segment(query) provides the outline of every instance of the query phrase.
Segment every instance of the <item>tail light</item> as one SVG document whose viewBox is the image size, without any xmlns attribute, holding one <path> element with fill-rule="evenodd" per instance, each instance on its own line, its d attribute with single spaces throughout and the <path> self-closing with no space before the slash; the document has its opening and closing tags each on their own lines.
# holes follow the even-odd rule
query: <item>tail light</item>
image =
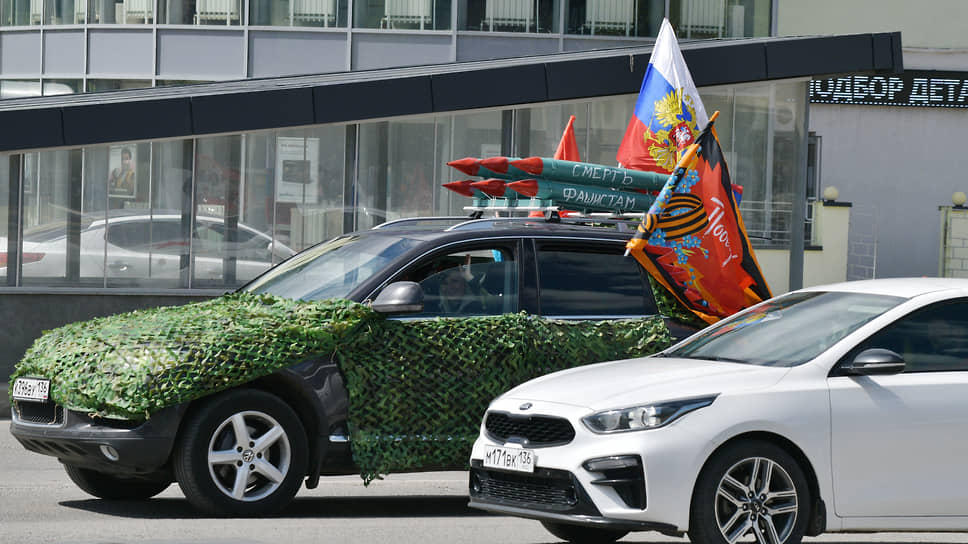
<svg viewBox="0 0 968 544">
<path fill-rule="evenodd" d="M 28 263 L 35 262 L 39 261 L 45 257 L 45 253 L 33 252 L 25 252 L 22 256 L 22 263 Z M 8 253 L 0 253 L 0 267 L 6 267 L 8 260 Z"/>
</svg>

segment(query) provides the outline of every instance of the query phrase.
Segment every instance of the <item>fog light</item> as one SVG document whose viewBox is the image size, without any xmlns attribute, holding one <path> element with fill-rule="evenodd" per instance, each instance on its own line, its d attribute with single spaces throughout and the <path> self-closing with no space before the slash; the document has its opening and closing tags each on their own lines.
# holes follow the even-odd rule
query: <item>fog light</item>
<svg viewBox="0 0 968 544">
<path fill-rule="evenodd" d="M 110 461 L 115 462 L 119 460 L 119 455 L 117 451 L 111 446 L 102 444 L 100 448 L 101 453 Z"/>
<path fill-rule="evenodd" d="M 640 467 L 639 456 L 614 456 L 612 457 L 599 458 L 588 460 L 582 465 L 587 471 L 597 472 L 634 467 Z"/>
</svg>

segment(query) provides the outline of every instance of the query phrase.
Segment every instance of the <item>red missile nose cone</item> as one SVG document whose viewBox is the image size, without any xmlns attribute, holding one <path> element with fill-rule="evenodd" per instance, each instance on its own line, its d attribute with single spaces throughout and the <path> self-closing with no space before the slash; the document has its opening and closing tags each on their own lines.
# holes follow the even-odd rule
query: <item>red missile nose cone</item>
<svg viewBox="0 0 968 544">
<path fill-rule="evenodd" d="M 471 197 L 475 196 L 475 191 L 470 187 L 474 180 L 462 180 L 446 183 L 442 185 L 444 187 L 465 196 Z"/>
<path fill-rule="evenodd" d="M 539 157 L 530 157 L 513 161 L 510 163 L 517 168 L 533 175 L 540 175 L 543 170 L 544 160 Z"/>
<path fill-rule="evenodd" d="M 493 178 L 471 183 L 470 186 L 475 188 L 491 196 L 500 197 L 504 196 L 506 189 L 507 188 L 503 180 Z"/>
<path fill-rule="evenodd" d="M 538 190 L 538 184 L 537 180 L 531 179 L 527 179 L 509 183 L 505 186 L 525 196 L 532 197 L 536 197 Z"/>
<path fill-rule="evenodd" d="M 497 157 L 492 157 L 480 160 L 480 165 L 494 172 L 507 173 L 508 169 L 509 161 L 507 157 L 499 156 Z"/>
<path fill-rule="evenodd" d="M 452 167 L 468 175 L 477 175 L 479 168 L 479 164 L 478 159 L 469 157 L 461 159 L 448 162 L 447 164 Z"/>
</svg>

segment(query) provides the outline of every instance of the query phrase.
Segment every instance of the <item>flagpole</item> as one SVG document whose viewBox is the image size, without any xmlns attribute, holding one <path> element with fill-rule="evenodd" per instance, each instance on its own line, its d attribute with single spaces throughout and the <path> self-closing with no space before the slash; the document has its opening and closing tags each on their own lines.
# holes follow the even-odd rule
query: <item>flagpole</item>
<svg viewBox="0 0 968 544">
<path fill-rule="evenodd" d="M 659 218 L 674 190 L 700 149 L 698 143 L 693 143 L 688 147 L 680 158 L 675 168 L 655 200 L 637 228 L 636 232 L 627 244 L 624 255 L 628 257 L 633 249 L 642 250 L 658 224 Z M 711 130 L 713 124 L 720 112 L 718 110 L 713 113 L 701 134 Z"/>
</svg>

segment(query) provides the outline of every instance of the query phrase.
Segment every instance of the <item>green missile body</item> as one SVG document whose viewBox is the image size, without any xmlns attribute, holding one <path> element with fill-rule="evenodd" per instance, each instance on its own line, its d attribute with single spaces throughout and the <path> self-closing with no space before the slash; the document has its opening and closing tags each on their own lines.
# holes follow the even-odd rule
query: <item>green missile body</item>
<svg viewBox="0 0 968 544">
<path fill-rule="evenodd" d="M 564 208 L 572 210 L 587 210 L 617 212 L 646 212 L 655 200 L 654 196 L 647 194 L 614 190 L 587 185 L 565 183 L 543 179 L 529 179 L 508 183 L 506 187 L 527 197 L 552 200 Z"/>
<path fill-rule="evenodd" d="M 670 175 L 654 172 L 648 172 L 581 162 L 577 162 L 537 157 L 530 157 L 523 159 L 510 159 L 511 167 L 530 173 L 530 177 L 538 177 L 553 181 L 626 190 L 636 189 L 650 191 L 661 191 Z"/>
</svg>

